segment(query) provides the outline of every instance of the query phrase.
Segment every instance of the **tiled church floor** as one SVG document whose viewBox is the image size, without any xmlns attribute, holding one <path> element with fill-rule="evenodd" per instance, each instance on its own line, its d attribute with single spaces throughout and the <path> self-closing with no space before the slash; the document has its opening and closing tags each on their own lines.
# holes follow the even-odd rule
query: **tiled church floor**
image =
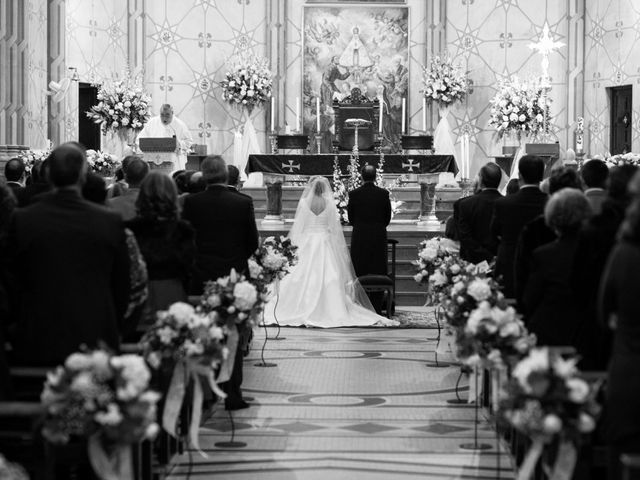
<svg viewBox="0 0 640 480">
<path fill-rule="evenodd" d="M 227 413 L 221 410 L 201 429 L 201 446 L 208 458 L 192 453 L 191 477 L 195 478 L 296 480 L 301 479 L 476 479 L 513 478 L 511 462 L 502 444 L 498 455 L 494 430 L 481 412 L 479 430 L 479 438 L 493 447 L 489 450 L 472 452 L 460 449 L 458 445 L 472 441 L 474 416 L 473 407 L 448 404 L 447 399 L 455 398 L 454 390 L 459 368 L 452 366 L 437 369 L 426 365 L 433 363 L 435 342 L 426 338 L 434 336 L 436 330 L 382 329 L 378 328 L 323 330 L 286 328 L 281 333 L 285 340 L 268 342 L 265 352 L 265 359 L 278 365 L 272 368 L 254 367 L 259 358 L 265 330 L 257 330 L 251 355 L 245 360 L 244 394 L 254 398 L 251 408 L 233 414 L 237 441 L 246 443 L 246 447 L 233 449 L 215 447 L 216 443 L 230 440 L 231 428 Z M 189 456 L 184 455 L 173 472 L 172 479 L 184 479 L 189 469 Z M 463 379 L 461 396 L 466 397 L 467 385 Z M 441 363 L 451 357 L 439 355 Z M 276 329 L 269 329 L 270 338 Z"/>
</svg>

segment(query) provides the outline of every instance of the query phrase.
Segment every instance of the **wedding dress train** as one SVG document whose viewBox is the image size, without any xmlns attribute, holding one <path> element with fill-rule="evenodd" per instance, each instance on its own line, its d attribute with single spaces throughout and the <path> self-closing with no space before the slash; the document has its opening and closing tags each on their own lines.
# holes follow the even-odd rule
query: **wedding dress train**
<svg viewBox="0 0 640 480">
<path fill-rule="evenodd" d="M 356 279 L 353 269 L 328 180 L 321 177 L 312 179 L 301 199 L 290 236 L 298 248 L 298 263 L 279 285 L 279 295 L 268 303 L 265 309 L 265 323 L 274 325 L 276 317 L 281 326 L 304 326 L 324 328 L 330 328 L 354 326 L 390 326 L 399 324 L 376 314 L 368 298 Z"/>
</svg>

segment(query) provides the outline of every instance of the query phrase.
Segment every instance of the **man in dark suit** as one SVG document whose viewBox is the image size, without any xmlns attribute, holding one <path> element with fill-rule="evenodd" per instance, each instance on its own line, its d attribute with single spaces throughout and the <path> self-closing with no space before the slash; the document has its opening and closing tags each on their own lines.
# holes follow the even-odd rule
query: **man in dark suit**
<svg viewBox="0 0 640 480">
<path fill-rule="evenodd" d="M 92 348 L 103 342 L 113 349 L 118 351 L 120 333 L 123 329 L 122 320 L 127 306 L 129 286 L 129 260 L 123 223 L 118 215 L 83 199 L 80 192 L 87 168 L 84 152 L 74 145 L 64 144 L 55 149 L 49 160 L 49 176 L 55 190 L 32 205 L 16 211 L 10 225 L 8 248 L 10 253 L 9 266 L 17 282 L 18 300 L 16 304 L 17 336 L 15 340 L 16 361 L 23 364 L 42 365 L 54 365 L 63 362 L 70 353 L 77 351 L 82 343 Z"/>
<path fill-rule="evenodd" d="M 348 214 L 349 221 L 353 228 L 351 243 L 351 257 L 356 276 L 371 275 L 388 275 L 387 233 L 386 228 L 391 220 L 391 205 L 388 191 L 375 185 L 376 175 L 376 168 L 367 164 L 362 170 L 363 185 L 349 193 Z M 383 299 L 379 294 L 371 297 L 373 305 L 379 313 Z"/>
<path fill-rule="evenodd" d="M 471 196 L 460 199 L 454 203 L 454 218 L 457 226 L 460 245 L 460 254 L 462 259 L 474 263 L 479 263 L 483 261 L 491 262 L 497 253 L 497 243 L 495 237 L 491 234 L 490 225 L 493 212 L 494 202 L 502 197 L 498 190 L 501 180 L 502 172 L 499 166 L 491 161 L 481 168 L 478 175 L 479 191 Z"/>
<path fill-rule="evenodd" d="M 24 184 L 26 173 L 26 169 L 22 160 L 18 158 L 11 158 L 5 165 L 4 174 L 7 182 L 7 186 L 11 189 L 16 199 L 19 199 L 24 188 Z"/>
<path fill-rule="evenodd" d="M 515 293 L 514 282 L 514 260 L 516 247 L 520 233 L 525 225 L 543 212 L 547 197 L 538 187 L 543 178 L 545 165 L 541 158 L 531 155 L 524 155 L 518 163 L 520 189 L 515 194 L 496 200 L 494 204 L 494 212 L 491 223 L 491 232 L 498 243 L 498 247 L 495 272 L 497 277 L 502 277 L 502 283 L 504 287 L 504 293 L 507 298 L 514 298 Z"/>
<path fill-rule="evenodd" d="M 204 282 L 229 275 L 232 268 L 241 273 L 247 269 L 247 261 L 257 248 L 259 240 L 251 197 L 230 190 L 227 185 L 228 174 L 226 162 L 219 156 L 209 156 L 202 161 L 201 168 L 204 178 L 208 185 L 205 191 L 187 196 L 184 203 L 183 218 L 191 223 L 196 232 L 197 255 L 191 294 L 202 294 Z M 242 398 L 241 386 L 243 377 L 242 371 L 243 351 L 250 334 L 248 331 L 238 331 L 239 339 L 232 373 L 228 382 L 220 385 L 227 394 L 225 404 L 226 410 L 238 410 L 249 406 Z"/>
<path fill-rule="evenodd" d="M 606 186 L 609 175 L 609 169 L 603 160 L 593 159 L 584 164 L 580 172 L 585 188 L 584 194 L 589 202 L 595 215 L 599 215 L 602 210 L 602 205 L 607 197 Z"/>
<path fill-rule="evenodd" d="M 140 158 L 135 156 L 129 156 L 126 165 L 123 169 L 124 173 L 124 179 L 129 187 L 118 196 L 108 199 L 108 206 L 115 211 L 119 213 L 125 222 L 132 220 L 136 217 L 137 213 L 136 203 L 140 190 L 140 185 L 149 172 L 149 164 Z"/>
<path fill-rule="evenodd" d="M 228 174 L 228 178 L 227 183 L 228 187 L 231 191 L 240 193 L 240 190 L 242 187 L 243 182 L 240 179 L 240 171 L 236 166 L 232 165 L 227 165 Z"/>
</svg>

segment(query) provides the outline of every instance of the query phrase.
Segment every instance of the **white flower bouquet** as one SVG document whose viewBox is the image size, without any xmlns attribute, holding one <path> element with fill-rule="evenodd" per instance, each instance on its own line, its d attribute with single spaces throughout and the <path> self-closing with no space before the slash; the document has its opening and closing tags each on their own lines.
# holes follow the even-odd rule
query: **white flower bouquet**
<svg viewBox="0 0 640 480">
<path fill-rule="evenodd" d="M 450 56 L 445 54 L 432 57 L 428 66 L 423 67 L 423 95 L 428 103 L 436 102 L 439 106 L 445 107 L 463 100 L 469 89 L 469 80 L 466 72 L 458 65 L 454 64 Z"/>
<path fill-rule="evenodd" d="M 39 150 L 38 149 L 34 150 L 29 149 L 20 153 L 18 157 L 24 163 L 26 172 L 30 174 L 33 167 L 36 162 L 41 162 L 47 159 L 51 153 L 52 149 L 52 143 L 49 139 L 48 144 L 48 148 Z"/>
<path fill-rule="evenodd" d="M 298 260 L 297 251 L 298 247 L 292 243 L 288 237 L 282 236 L 275 237 L 271 236 L 265 239 L 252 257 L 248 260 L 249 272 L 249 279 L 257 286 L 259 291 L 262 295 L 267 294 L 269 286 L 278 280 L 282 280 L 291 270 L 296 265 Z"/>
<path fill-rule="evenodd" d="M 415 281 L 420 284 L 427 282 L 430 276 L 434 274 L 436 269 L 448 258 L 453 257 L 458 257 L 459 253 L 459 245 L 455 242 L 444 237 L 435 237 L 422 241 L 419 246 L 418 251 L 418 259 L 412 262 L 417 267 L 418 271 L 414 278 Z M 460 263 L 467 263 L 461 260 Z"/>
<path fill-rule="evenodd" d="M 74 436 L 88 439 L 89 457 L 98 475 L 111 478 L 95 467 L 102 464 L 100 458 L 123 454 L 132 444 L 155 437 L 159 429 L 156 423 L 156 405 L 161 395 L 149 389 L 151 374 L 143 358 L 137 355 L 114 356 L 104 349 L 71 354 L 63 365 L 48 373 L 41 399 L 46 411 L 42 432 L 45 439 L 54 444 L 67 444 Z"/>
<path fill-rule="evenodd" d="M 225 74 L 225 78 L 220 83 L 222 90 L 222 99 L 226 102 L 234 106 L 245 107 L 250 110 L 255 107 L 259 107 L 270 99 L 272 92 L 272 73 L 268 65 L 267 59 L 253 55 L 244 53 L 236 56 L 228 61 L 228 69 Z"/>
<path fill-rule="evenodd" d="M 544 120 L 546 111 L 547 126 L 551 119 L 549 110 L 550 99 L 544 97 L 542 86 L 534 81 L 520 81 L 516 76 L 511 79 L 500 83 L 496 94 L 490 101 L 491 107 L 489 125 L 496 129 L 496 139 L 501 139 L 506 135 L 513 134 L 520 140 L 522 136 L 538 136 L 546 133 Z"/>
<path fill-rule="evenodd" d="M 536 343 L 535 335 L 529 334 L 525 326 L 513 308 L 506 306 L 501 299 L 494 307 L 488 301 L 482 301 L 475 310 L 470 313 L 466 323 L 456 338 L 458 358 L 465 364 L 487 368 L 504 366 L 525 355 Z M 479 291 L 486 287 L 481 286 Z M 473 290 L 470 286 L 469 290 Z"/>
<path fill-rule="evenodd" d="M 87 113 L 88 117 L 101 126 L 101 131 L 106 134 L 109 130 L 118 133 L 124 130 L 129 129 L 137 131 L 141 130 L 150 118 L 150 110 L 151 98 L 144 88 L 140 77 L 133 78 L 126 71 L 123 78 L 105 82 L 99 89 L 97 96 L 98 104 L 93 106 Z"/>
<path fill-rule="evenodd" d="M 115 172 L 120 165 L 120 162 L 115 159 L 111 154 L 102 151 L 98 151 L 90 149 L 86 151 L 87 162 L 91 171 L 102 176 L 111 176 L 115 175 Z"/>
<path fill-rule="evenodd" d="M 625 165 L 640 166 L 640 154 L 637 154 L 629 152 L 629 153 L 615 155 L 606 157 L 604 161 L 609 168 Z"/>
<path fill-rule="evenodd" d="M 5 480 L 29 480 L 29 476 L 24 468 L 18 464 L 7 461 L 5 457 L 0 453 L 0 479 Z"/>
<path fill-rule="evenodd" d="M 333 180 L 333 195 L 335 203 L 339 213 L 341 223 L 345 225 L 349 224 L 347 206 L 348 208 L 349 195 L 348 190 L 342 178 L 342 173 L 339 164 L 337 155 L 334 159 Z"/>
</svg>

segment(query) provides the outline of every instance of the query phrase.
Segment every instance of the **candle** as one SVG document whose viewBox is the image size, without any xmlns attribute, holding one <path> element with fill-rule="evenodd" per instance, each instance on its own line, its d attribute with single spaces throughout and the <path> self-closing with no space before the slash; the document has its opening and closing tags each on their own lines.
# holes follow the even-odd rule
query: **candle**
<svg viewBox="0 0 640 480">
<path fill-rule="evenodd" d="M 316 99 L 316 108 L 317 114 L 316 123 L 317 131 L 318 135 L 320 133 L 321 125 L 321 119 L 320 114 L 321 116 L 320 107 L 320 99 L 318 96 Z"/>
<path fill-rule="evenodd" d="M 406 98 L 402 98 L 402 128 L 401 130 L 404 135 L 406 132 Z"/>
<path fill-rule="evenodd" d="M 295 131 L 299 131 L 300 127 L 300 98 L 298 97 L 296 97 L 296 118 Z"/>
<path fill-rule="evenodd" d="M 426 111 L 426 97 L 423 96 L 422 103 L 422 114 L 423 126 L 423 130 L 426 134 L 427 129 L 426 122 L 427 118 Z"/>
<path fill-rule="evenodd" d="M 383 99 L 382 94 L 379 98 L 379 107 L 380 105 L 379 114 L 379 126 L 378 130 L 381 135 L 383 131 L 383 110 L 384 112 L 383 103 Z"/>
<path fill-rule="evenodd" d="M 465 175 L 465 168 L 464 163 L 465 153 L 465 149 L 464 134 L 460 139 L 460 164 L 461 168 L 460 169 L 460 178 L 462 179 L 466 178 Z"/>
<path fill-rule="evenodd" d="M 274 132 L 275 132 L 275 99 L 272 95 L 271 100 L 271 131 Z"/>
</svg>

